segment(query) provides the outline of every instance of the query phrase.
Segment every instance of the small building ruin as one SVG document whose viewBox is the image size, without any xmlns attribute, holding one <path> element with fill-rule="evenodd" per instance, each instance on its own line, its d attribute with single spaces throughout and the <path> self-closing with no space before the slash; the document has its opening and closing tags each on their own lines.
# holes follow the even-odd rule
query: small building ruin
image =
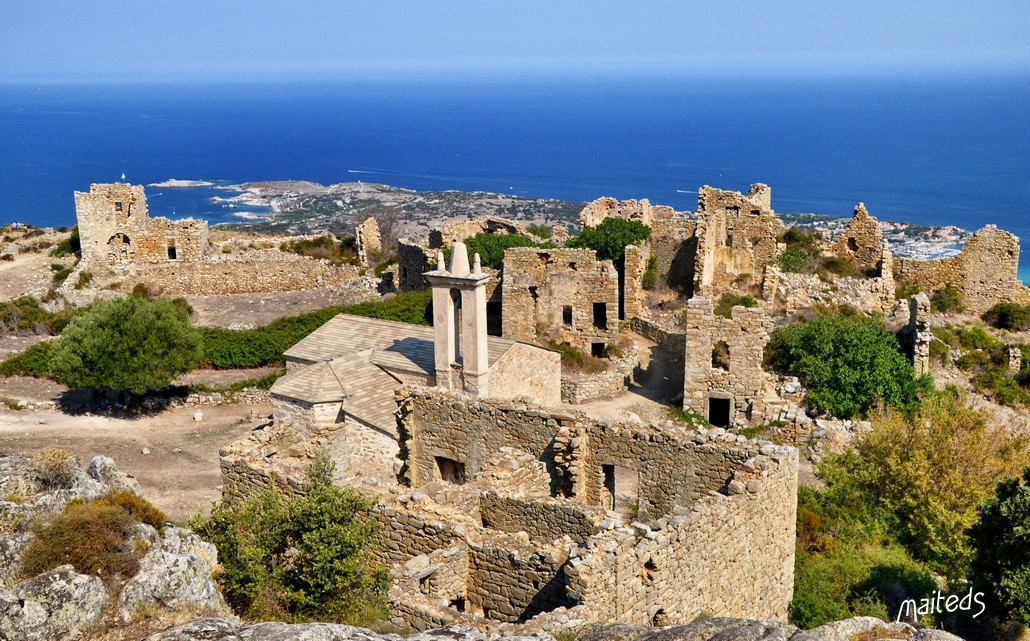
<svg viewBox="0 0 1030 641">
<path fill-rule="evenodd" d="M 186 262 L 202 260 L 207 246 L 208 225 L 206 221 L 194 219 L 173 221 L 164 217 L 150 218 L 143 185 L 115 184 L 92 184 L 89 192 L 74 192 L 81 247 L 81 260 L 88 265 L 112 268 L 123 268 L 131 264 L 164 261 L 177 261 Z"/>
</svg>

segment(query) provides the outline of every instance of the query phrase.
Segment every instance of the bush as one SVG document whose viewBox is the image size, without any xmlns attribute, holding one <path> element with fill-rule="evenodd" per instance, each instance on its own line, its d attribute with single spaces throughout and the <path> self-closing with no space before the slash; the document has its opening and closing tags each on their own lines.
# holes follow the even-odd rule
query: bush
<svg viewBox="0 0 1030 641">
<path fill-rule="evenodd" d="M 971 577 L 975 585 L 986 592 L 992 613 L 999 611 L 1026 625 L 1030 625 L 1030 466 L 1023 470 L 1023 482 L 1012 476 L 1001 481 L 993 494 L 978 509 L 978 520 L 968 532 L 974 550 Z"/>
<path fill-rule="evenodd" d="M 985 312 L 981 318 L 990 325 L 996 328 L 1017 331 L 1024 331 L 1030 328 L 1030 305 L 1021 305 L 1010 302 L 1002 302 L 994 305 Z"/>
<path fill-rule="evenodd" d="M 131 515 L 120 507 L 94 502 L 84 503 L 69 503 L 62 512 L 46 523 L 36 528 L 22 558 L 22 572 L 25 577 L 31 577 L 65 564 L 71 564 L 80 574 L 97 575 L 107 580 L 119 574 L 123 579 L 135 575 L 139 568 L 139 562 L 132 541 L 135 522 Z"/>
<path fill-rule="evenodd" d="M 90 502 L 95 505 L 107 507 L 116 507 L 123 510 L 132 517 L 134 521 L 146 524 L 158 529 L 162 527 L 167 520 L 166 515 L 158 508 L 142 497 L 130 491 L 115 489 L 107 494 Z M 80 498 L 69 503 L 85 504 Z"/>
<path fill-rule="evenodd" d="M 28 469 L 36 480 L 44 488 L 49 491 L 69 488 L 79 467 L 76 457 L 66 450 L 58 448 L 46 448 L 32 456 L 28 462 Z"/>
<path fill-rule="evenodd" d="M 961 295 L 957 288 L 952 285 L 948 285 L 943 288 L 936 290 L 931 297 L 931 310 L 936 312 L 947 313 L 954 313 L 963 311 L 964 307 L 961 300 Z"/>
<path fill-rule="evenodd" d="M 544 224 L 531 224 L 526 227 L 527 231 L 541 239 L 551 239 L 553 231 L 551 226 Z"/>
<path fill-rule="evenodd" d="M 73 254 L 77 252 L 81 251 L 79 231 L 77 224 L 71 230 L 70 236 L 56 244 L 49 254 L 54 257 L 61 257 Z M 62 231 L 60 228 L 58 231 Z"/>
<path fill-rule="evenodd" d="M 49 368 L 50 358 L 56 341 L 42 341 L 31 346 L 21 353 L 10 355 L 0 363 L 0 376 L 13 376 L 18 375 L 44 378 L 50 375 Z"/>
<path fill-rule="evenodd" d="M 781 271 L 788 273 L 797 273 L 803 271 L 808 263 L 809 256 L 804 250 L 793 248 L 789 248 L 782 251 L 777 255 L 776 260 L 777 264 Z"/>
<path fill-rule="evenodd" d="M 518 247 L 544 247 L 549 246 L 535 241 L 529 237 L 515 234 L 501 234 L 479 233 L 464 240 L 467 250 L 469 260 L 473 262 L 476 252 L 480 255 L 481 266 L 496 269 L 502 269 L 505 249 Z M 445 259 L 450 265 L 450 248 L 445 248 Z"/>
<path fill-rule="evenodd" d="M 969 405 L 956 390 L 950 389 L 924 401 L 922 408 L 910 418 L 894 412 L 873 422 L 873 429 L 856 444 L 854 451 L 827 458 L 820 471 L 831 493 L 859 496 L 873 517 L 918 559 L 925 562 L 933 569 L 954 578 L 963 576 L 973 551 L 964 531 L 976 521 L 977 505 L 991 495 L 998 479 L 1020 468 L 1030 455 L 1027 439 L 1009 437 L 1004 426 L 995 424 Z"/>
<path fill-rule="evenodd" d="M 388 572 L 371 561 L 368 547 L 378 522 L 368 513 L 374 504 L 353 490 L 333 486 L 331 463 L 319 458 L 309 469 L 309 482 L 302 496 L 287 497 L 271 488 L 232 506 L 216 505 L 208 521 L 195 525 L 197 532 L 216 546 L 224 571 L 218 579 L 223 594 L 238 614 L 249 619 L 297 621 L 318 620 L 364 625 L 387 618 L 388 613 L 387 592 L 389 585 Z"/>
<path fill-rule="evenodd" d="M 714 310 L 714 314 L 720 316 L 727 318 L 731 317 L 732 308 L 736 306 L 743 306 L 749 308 L 753 308 L 758 306 L 757 301 L 752 296 L 746 295 L 741 296 L 730 294 L 724 294 L 720 299 Z"/>
<path fill-rule="evenodd" d="M 131 296 L 135 298 L 139 298 L 146 299 L 151 298 L 151 294 L 148 287 L 145 283 L 140 282 L 136 284 L 133 288 L 131 292 Z"/>
<path fill-rule="evenodd" d="M 49 365 L 51 376 L 73 388 L 100 389 L 139 394 L 164 388 L 176 377 L 198 365 L 202 356 L 200 334 L 191 326 L 185 311 L 166 300 L 129 297 L 96 303 L 85 313 L 73 319 L 65 329 L 52 352 Z"/>
<path fill-rule="evenodd" d="M 608 363 L 603 359 L 587 354 L 576 348 L 568 344 L 551 341 L 549 347 L 559 352 L 561 356 L 561 364 L 563 369 L 567 369 L 573 372 L 594 373 L 602 372 L 608 370 Z"/>
<path fill-rule="evenodd" d="M 767 347 L 766 362 L 782 373 L 798 376 L 807 389 L 805 402 L 817 410 L 842 418 L 867 415 L 876 405 L 889 405 L 909 411 L 918 404 L 918 392 L 929 384 L 927 379 L 917 383 L 914 379 L 914 370 L 896 339 L 876 319 L 847 319 L 842 316 L 822 317 L 788 326 L 774 333 Z"/>
<path fill-rule="evenodd" d="M 651 237 L 651 228 L 637 221 L 632 221 L 610 217 L 604 219 L 599 225 L 592 227 L 584 227 L 579 235 L 568 242 L 568 246 L 594 249 L 598 260 L 612 260 L 618 271 L 622 273 L 624 262 L 624 254 L 626 245 L 635 245 Z"/>
<path fill-rule="evenodd" d="M 647 260 L 646 268 L 642 276 L 641 286 L 645 290 L 652 291 L 657 289 L 658 283 L 657 260 L 656 256 L 652 256 Z"/>
<path fill-rule="evenodd" d="M 77 289 L 81 289 L 87 286 L 93 279 L 93 274 L 88 271 L 82 271 L 80 273 L 78 281 L 75 287 Z"/>
<path fill-rule="evenodd" d="M 283 242 L 280 247 L 281 251 L 294 253 L 316 259 L 323 259 L 335 264 L 346 264 L 357 265 L 356 239 L 352 236 L 346 237 L 338 242 L 330 234 L 309 239 L 301 239 Z M 229 252 L 233 251 L 230 246 Z"/>
</svg>

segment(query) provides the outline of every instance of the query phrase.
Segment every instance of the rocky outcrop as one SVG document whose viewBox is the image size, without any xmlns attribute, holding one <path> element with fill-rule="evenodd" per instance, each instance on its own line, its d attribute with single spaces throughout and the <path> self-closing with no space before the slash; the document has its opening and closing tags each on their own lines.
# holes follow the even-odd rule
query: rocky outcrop
<svg viewBox="0 0 1030 641">
<path fill-rule="evenodd" d="M 18 584 L 9 590 L 0 591 L 0 638 L 11 641 L 56 641 L 72 637 L 84 628 L 100 620 L 109 596 L 100 578 L 87 576 L 76 573 L 71 565 L 65 565 Z"/>
<path fill-rule="evenodd" d="M 116 607 L 118 615 L 123 621 L 130 621 L 138 611 L 155 608 L 173 610 L 184 608 L 213 612 L 228 612 L 211 574 L 217 563 L 217 551 L 213 545 L 202 540 L 190 530 L 173 526 L 165 526 L 159 534 L 152 526 L 139 525 L 137 537 L 151 548 L 141 561 L 138 573 L 123 585 Z"/>
<path fill-rule="evenodd" d="M 858 617 L 824 625 L 810 631 L 803 631 L 794 626 L 776 622 L 721 618 L 709 619 L 686 625 L 659 628 L 620 624 L 587 626 L 578 632 L 577 641 L 849 641 L 857 635 L 873 634 L 870 638 L 886 637 L 916 641 L 962 641 L 959 637 L 937 630 L 918 630 L 904 623 L 890 623 L 871 617 Z M 291 625 L 279 623 L 239 625 L 224 619 L 207 619 L 190 623 L 147 637 L 146 641 L 335 641 L 401 641 L 402 637 L 394 634 L 377 634 L 365 629 L 342 625 L 324 624 Z M 459 625 L 425 632 L 408 637 L 408 641 L 553 641 L 554 637 L 543 633 L 525 636 L 488 635 Z"/>
</svg>

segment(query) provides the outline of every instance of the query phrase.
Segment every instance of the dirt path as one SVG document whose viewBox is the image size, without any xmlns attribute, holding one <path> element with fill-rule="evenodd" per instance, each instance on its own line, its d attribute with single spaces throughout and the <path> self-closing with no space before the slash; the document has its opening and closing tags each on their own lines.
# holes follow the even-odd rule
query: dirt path
<svg viewBox="0 0 1030 641">
<path fill-rule="evenodd" d="M 154 416 L 132 420 L 95 416 L 72 416 L 54 412 L 0 410 L 0 454 L 30 455 L 46 447 L 61 447 L 76 454 L 84 465 L 95 455 L 104 455 L 113 458 L 121 470 L 135 476 L 139 482 L 143 495 L 164 511 L 170 518 L 178 520 L 198 511 L 208 512 L 212 501 L 220 498 L 219 449 L 244 435 L 258 423 L 247 420 L 252 409 L 262 418 L 270 413 L 270 405 L 225 405 L 202 407 L 203 421 L 192 420 L 197 408 L 184 407 L 171 409 Z"/>
<path fill-rule="evenodd" d="M 617 396 L 579 405 L 573 407 L 594 418 L 607 417 L 618 419 L 629 419 L 638 418 L 644 422 L 655 420 L 664 420 L 668 418 L 668 404 L 670 399 L 682 393 L 682 389 L 677 389 L 672 371 L 676 367 L 682 368 L 681 364 L 677 365 L 669 356 L 657 349 L 654 343 L 636 334 L 630 334 L 637 345 L 640 356 L 640 367 L 642 371 L 628 390 Z"/>
</svg>

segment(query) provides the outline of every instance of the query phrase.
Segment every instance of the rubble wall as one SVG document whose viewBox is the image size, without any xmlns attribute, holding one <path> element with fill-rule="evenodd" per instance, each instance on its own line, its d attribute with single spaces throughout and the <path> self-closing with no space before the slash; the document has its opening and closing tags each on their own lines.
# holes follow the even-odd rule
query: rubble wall
<svg viewBox="0 0 1030 641">
<path fill-rule="evenodd" d="M 561 357 L 557 351 L 517 342 L 508 349 L 490 368 L 490 397 L 500 399 L 525 399 L 530 402 L 547 407 L 557 406 L 562 402 L 561 393 Z"/>
<path fill-rule="evenodd" d="M 302 256 L 281 253 L 276 250 L 256 250 L 253 256 L 212 257 L 204 261 L 192 262 L 166 261 L 141 266 L 136 274 L 139 280 L 157 288 L 164 294 L 172 296 L 294 291 L 341 284 L 358 278 L 358 269 L 351 266 L 334 266 L 327 262 Z"/>
<path fill-rule="evenodd" d="M 530 500 L 518 497 L 503 496 L 495 492 L 482 493 L 480 501 L 480 513 L 484 527 L 510 532 L 526 532 L 533 541 L 549 542 L 567 535 L 576 543 L 582 543 L 599 531 L 598 524 L 605 516 L 605 512 L 597 508 L 581 505 L 567 499 L 544 497 L 534 497 Z"/>
</svg>

